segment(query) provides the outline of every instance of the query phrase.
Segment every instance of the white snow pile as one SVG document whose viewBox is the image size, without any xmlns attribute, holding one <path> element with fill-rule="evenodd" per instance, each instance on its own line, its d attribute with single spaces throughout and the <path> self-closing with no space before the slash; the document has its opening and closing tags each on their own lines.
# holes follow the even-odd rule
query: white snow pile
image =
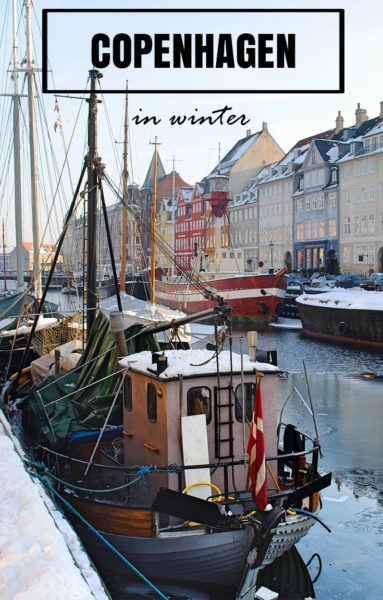
<svg viewBox="0 0 383 600">
<path fill-rule="evenodd" d="M 182 373 L 184 377 L 198 375 L 217 374 L 217 365 L 214 351 L 202 350 L 166 350 L 164 353 L 168 360 L 168 367 L 159 377 L 162 379 L 177 377 Z M 124 367 L 131 368 L 144 373 L 148 373 L 148 368 L 156 372 L 156 365 L 152 363 L 152 353 L 149 351 L 142 352 L 130 355 L 122 359 L 119 364 Z M 278 368 L 270 364 L 250 361 L 249 356 L 243 355 L 243 368 L 244 372 L 252 372 L 256 371 L 267 372 L 279 372 Z M 219 355 L 219 365 L 220 373 L 230 373 L 230 351 L 222 351 Z M 240 372 L 241 368 L 241 355 L 232 353 L 233 372 Z"/>
<path fill-rule="evenodd" d="M 109 597 L 105 591 L 97 573 L 92 566 L 74 531 L 49 499 L 40 483 L 32 480 L 23 465 L 20 455 L 21 449 L 10 436 L 4 416 L 0 413 L 0 504 L 1 508 L 0 527 L 0 599 L 5 600 L 87 600 L 105 600 Z"/>
<path fill-rule="evenodd" d="M 369 310 L 382 311 L 383 307 L 382 296 L 381 292 L 348 289 L 350 290 L 330 291 L 323 294 L 304 294 L 297 297 L 295 301 L 299 304 L 320 307 L 355 310 Z"/>
</svg>

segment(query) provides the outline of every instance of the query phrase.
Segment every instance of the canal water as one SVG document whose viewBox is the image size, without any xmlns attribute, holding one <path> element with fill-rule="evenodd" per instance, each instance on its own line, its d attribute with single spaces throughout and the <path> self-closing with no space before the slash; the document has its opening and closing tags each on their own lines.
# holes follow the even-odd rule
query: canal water
<svg viewBox="0 0 383 600">
<path fill-rule="evenodd" d="M 317 523 L 297 547 L 306 563 L 315 552 L 321 556 L 322 572 L 314 587 L 317 600 L 356 600 L 378 600 L 383 598 L 383 574 L 380 570 L 383 560 L 383 379 L 383 363 L 381 355 L 311 340 L 296 331 L 270 330 L 258 333 L 258 347 L 264 350 L 276 350 L 280 367 L 288 372 L 287 377 L 281 377 L 279 387 L 279 403 L 280 409 L 291 391 L 295 389 L 284 409 L 283 420 L 314 436 L 313 420 L 300 395 L 308 402 L 307 384 L 303 372 L 303 360 L 305 362 L 323 455 L 320 465 L 321 472 L 333 471 L 333 484 L 322 492 L 323 507 L 320 516 L 332 530 L 330 534 Z M 124 588 L 116 581 L 111 583 L 111 592 L 114 600 L 128 600 L 156 598 L 146 585 L 140 583 Z M 172 598 L 179 600 L 223 600 L 207 593 L 181 589 L 172 591 Z M 66 311 L 77 307 L 77 300 L 71 297 L 61 298 L 61 309 Z M 317 575 L 318 561 L 316 557 L 308 568 L 313 579 Z M 236 335 L 243 335 L 244 350 L 247 351 L 246 332 L 237 330 Z M 58 294 L 51 292 L 49 300 L 58 301 Z M 239 350 L 239 341 L 237 337 L 234 344 Z"/>
</svg>

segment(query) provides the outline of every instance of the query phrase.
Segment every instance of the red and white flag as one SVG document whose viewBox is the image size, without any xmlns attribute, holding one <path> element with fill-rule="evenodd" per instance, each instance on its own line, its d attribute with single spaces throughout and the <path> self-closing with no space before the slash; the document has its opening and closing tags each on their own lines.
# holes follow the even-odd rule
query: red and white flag
<svg viewBox="0 0 383 600">
<path fill-rule="evenodd" d="M 252 498 L 260 510 L 264 510 L 267 505 L 267 487 L 266 472 L 265 449 L 263 426 L 263 417 L 261 393 L 261 380 L 262 374 L 257 374 L 257 384 L 254 410 L 247 450 L 249 457 L 249 476 L 251 479 Z"/>
</svg>

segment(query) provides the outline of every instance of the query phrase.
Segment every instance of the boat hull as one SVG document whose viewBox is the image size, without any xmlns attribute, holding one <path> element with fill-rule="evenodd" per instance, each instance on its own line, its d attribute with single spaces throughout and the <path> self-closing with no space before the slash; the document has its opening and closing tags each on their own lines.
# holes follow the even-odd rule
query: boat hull
<svg viewBox="0 0 383 600">
<path fill-rule="evenodd" d="M 383 351 L 383 311 L 375 310 L 367 310 L 349 309 L 329 307 L 309 306 L 299 304 L 299 312 L 303 328 L 303 333 L 311 337 L 325 341 L 350 345 L 371 349 L 379 351 Z"/>
<path fill-rule="evenodd" d="M 287 279 L 283 276 L 287 270 L 283 269 L 275 274 L 265 274 L 236 276 L 219 279 L 204 280 L 203 285 L 214 289 L 231 307 L 234 319 L 238 321 L 247 321 L 266 324 L 275 320 L 281 312 L 287 283 Z M 216 302 L 205 298 L 197 285 L 184 283 L 173 283 L 162 281 L 157 281 L 155 295 L 157 303 L 189 313 L 203 311 L 216 306 Z"/>
</svg>

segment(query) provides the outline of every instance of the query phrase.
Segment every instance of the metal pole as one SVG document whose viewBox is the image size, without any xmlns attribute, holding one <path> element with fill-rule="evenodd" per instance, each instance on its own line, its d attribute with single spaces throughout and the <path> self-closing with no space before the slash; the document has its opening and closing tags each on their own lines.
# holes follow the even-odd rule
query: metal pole
<svg viewBox="0 0 383 600">
<path fill-rule="evenodd" d="M 17 1 L 13 0 L 13 73 L 12 73 L 14 85 L 13 106 L 13 128 L 14 172 L 14 186 L 15 218 L 16 249 L 17 281 L 17 289 L 19 292 L 24 290 L 24 272 L 22 240 L 22 216 L 21 177 L 20 144 L 20 129 L 19 125 L 20 101 L 18 91 L 18 55 L 17 32 L 17 25 L 18 21 L 17 14 Z"/>
<path fill-rule="evenodd" d="M 155 302 L 155 243 L 154 238 L 155 234 L 156 214 L 157 181 L 157 136 L 155 136 L 154 168 L 153 175 L 153 186 L 152 201 L 151 224 L 151 277 L 150 296 L 150 300 L 153 305 Z"/>
<path fill-rule="evenodd" d="M 89 71 L 91 82 L 91 91 L 89 101 L 88 148 L 88 154 L 87 158 L 88 166 L 88 211 L 87 234 L 87 339 L 89 339 L 89 334 L 95 318 L 95 313 L 97 305 L 97 264 L 96 260 L 97 240 L 97 229 L 96 225 L 97 211 L 97 172 L 96 168 L 97 148 L 97 106 L 98 100 L 95 92 L 96 86 L 96 80 L 103 76 L 96 70 L 94 69 Z"/>
<path fill-rule="evenodd" d="M 124 123 L 124 145 L 123 158 L 124 162 L 123 173 L 123 193 L 122 212 L 121 235 L 121 258 L 120 281 L 120 291 L 125 292 L 126 268 L 126 240 L 127 218 L 127 202 L 128 196 L 127 192 L 128 176 L 128 80 L 126 84 L 125 118 Z"/>
<path fill-rule="evenodd" d="M 117 299 L 118 307 L 119 310 L 122 314 L 122 307 L 116 269 L 113 250 L 112 240 L 109 225 L 107 214 L 107 211 L 101 177 L 99 175 L 99 180 L 98 184 L 100 188 L 102 208 L 104 217 L 104 220 L 111 261 L 112 267 L 115 290 Z"/>
<path fill-rule="evenodd" d="M 37 175 L 36 138 L 34 98 L 35 89 L 34 80 L 34 72 L 32 50 L 31 10 L 31 0 L 25 0 L 26 14 L 27 52 L 27 70 L 28 92 L 29 126 L 30 156 L 31 186 L 32 216 L 33 240 L 33 257 L 34 263 L 33 267 L 34 287 L 36 300 L 40 300 L 42 292 L 41 277 L 40 250 L 40 232 L 39 213 L 38 198 Z"/>
</svg>

